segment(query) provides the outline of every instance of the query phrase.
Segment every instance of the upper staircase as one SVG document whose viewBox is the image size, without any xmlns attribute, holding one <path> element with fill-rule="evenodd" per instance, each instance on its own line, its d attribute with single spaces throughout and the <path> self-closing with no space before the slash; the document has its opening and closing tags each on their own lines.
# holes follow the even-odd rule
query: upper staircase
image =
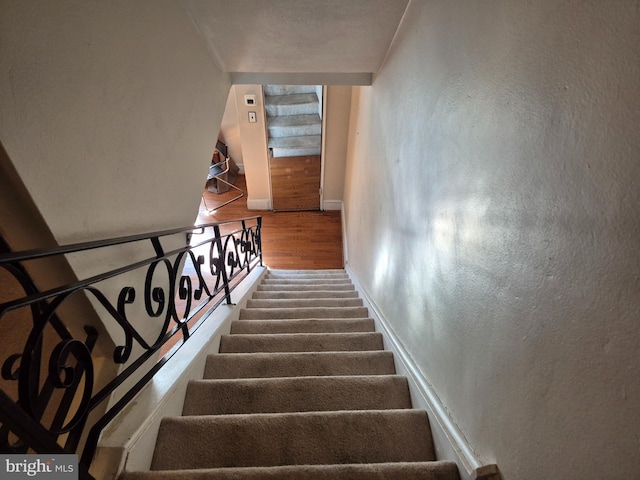
<svg viewBox="0 0 640 480">
<path fill-rule="evenodd" d="M 455 463 L 436 460 L 426 411 L 412 409 L 406 377 L 396 375 L 392 353 L 384 350 L 382 338 L 344 270 L 321 271 L 269 271 L 236 321 L 232 322 L 229 334 L 221 337 L 219 353 L 208 358 L 202 380 L 191 381 L 187 389 L 182 416 L 162 419 L 150 471 L 124 473 L 121 480 L 166 479 L 294 479 L 298 480 L 349 479 L 455 480 L 459 478 Z"/>
<path fill-rule="evenodd" d="M 314 85 L 266 85 L 264 89 L 265 101 L 265 109 L 267 118 L 268 146 L 274 158 L 316 155 L 321 155 L 321 135 L 322 123 L 320 115 L 320 102 Z"/>
</svg>

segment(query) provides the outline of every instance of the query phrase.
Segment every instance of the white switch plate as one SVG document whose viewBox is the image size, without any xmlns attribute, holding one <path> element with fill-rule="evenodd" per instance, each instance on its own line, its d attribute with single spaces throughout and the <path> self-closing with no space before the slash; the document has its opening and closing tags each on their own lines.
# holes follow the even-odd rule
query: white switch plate
<svg viewBox="0 0 640 480">
<path fill-rule="evenodd" d="M 249 111 L 248 113 L 248 117 L 249 123 L 256 123 L 257 121 L 257 116 L 255 111 Z"/>
</svg>

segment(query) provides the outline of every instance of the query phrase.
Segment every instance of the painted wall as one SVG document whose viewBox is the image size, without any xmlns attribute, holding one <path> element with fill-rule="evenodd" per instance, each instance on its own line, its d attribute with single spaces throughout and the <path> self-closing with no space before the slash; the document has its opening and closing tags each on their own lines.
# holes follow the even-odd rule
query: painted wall
<svg viewBox="0 0 640 480">
<path fill-rule="evenodd" d="M 325 102 L 326 102 L 326 127 L 324 133 L 325 148 L 324 155 L 324 174 L 323 187 L 324 191 L 323 201 L 325 210 L 340 209 L 342 204 L 344 189 L 344 177 L 348 140 L 351 103 L 351 87 L 345 86 L 327 86 Z"/>
<path fill-rule="evenodd" d="M 498 464 L 505 480 L 598 478 L 635 479 L 640 458 L 640 241 L 640 161 L 640 35 L 640 18 L 636 1 L 584 2 L 546 0 L 501 2 L 413 0 L 386 62 L 370 87 L 354 88 L 345 196 L 349 264 L 481 458 Z"/>
<path fill-rule="evenodd" d="M 215 66 L 186 14 L 171 0 L 106 3 L 98 1 L 46 2 L 2 2 L 0 21 L 0 54 L 3 64 L 0 74 L 0 138 L 9 156 L 57 240 L 61 243 L 187 225 L 195 219 L 230 85 L 228 77 Z"/>
</svg>

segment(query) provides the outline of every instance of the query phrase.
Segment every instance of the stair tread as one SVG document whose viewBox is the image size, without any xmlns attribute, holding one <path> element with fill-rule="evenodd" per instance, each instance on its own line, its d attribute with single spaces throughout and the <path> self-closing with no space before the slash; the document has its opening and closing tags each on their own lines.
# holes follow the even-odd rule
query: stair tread
<svg viewBox="0 0 640 480">
<path fill-rule="evenodd" d="M 230 467 L 215 469 L 150 471 L 128 472 L 123 475 L 120 480 L 295 480 L 397 480 L 460 480 L 456 463 L 445 461 L 430 461 L 428 462 L 409 462 L 315 465 L 292 465 L 265 467 Z"/>
<path fill-rule="evenodd" d="M 183 415 L 203 415 L 302 412 L 312 411 L 406 409 L 412 407 L 406 377 L 396 375 L 374 376 L 315 376 L 253 379 L 214 379 L 191 381 L 188 386 Z"/>
<path fill-rule="evenodd" d="M 305 298 L 358 298 L 358 293 L 354 290 L 322 290 L 300 291 L 287 291 L 283 290 L 281 291 L 275 290 L 277 291 L 255 291 L 252 296 L 252 299 L 282 299 Z"/>
<path fill-rule="evenodd" d="M 300 135 L 298 136 L 270 137 L 268 141 L 268 148 L 274 148 L 288 149 L 295 148 L 321 148 L 321 135 Z"/>
<path fill-rule="evenodd" d="M 265 96 L 282 95 L 302 93 L 316 93 L 317 85 L 266 85 L 263 87 Z"/>
<path fill-rule="evenodd" d="M 403 409 L 399 410 L 379 410 L 221 415 L 166 417 L 161 422 L 151 468 L 155 470 L 186 468 L 202 468 L 312 464 L 430 461 L 435 459 L 427 415 L 424 411 Z M 180 455 L 175 455 L 175 445 L 189 445 L 189 449 L 180 449 Z"/>
<path fill-rule="evenodd" d="M 299 114 L 295 115 L 281 115 L 270 117 L 268 119 L 267 124 L 269 128 L 274 127 L 308 126 L 321 126 L 322 122 L 320 116 L 317 114 Z"/>
<path fill-rule="evenodd" d="M 315 93 L 294 93 L 296 94 L 274 95 L 270 95 L 265 97 L 265 106 L 277 106 L 290 105 L 313 104 L 318 104 L 318 99 Z"/>
<path fill-rule="evenodd" d="M 322 285 L 342 285 L 346 284 L 351 285 L 352 283 L 349 278 L 337 277 L 334 278 L 330 277 L 325 277 L 321 279 L 310 278 L 302 276 L 302 278 L 298 277 L 290 277 L 280 278 L 266 277 L 261 284 L 266 285 L 274 285 L 278 284 L 291 285 L 313 285 L 317 284 Z"/>
<path fill-rule="evenodd" d="M 374 320 L 370 318 L 356 319 L 340 319 L 302 319 L 280 320 L 235 320 L 231 322 L 231 334 L 250 334 L 257 333 L 266 334 L 271 333 L 275 334 L 282 333 L 318 333 L 375 332 L 375 324 Z"/>
<path fill-rule="evenodd" d="M 318 307 L 360 307 L 364 304 L 360 298 L 309 298 L 287 299 L 249 299 L 246 304 L 246 308 L 295 308 Z"/>
<path fill-rule="evenodd" d="M 366 333 L 315 333 L 273 334 L 244 334 L 222 335 L 220 341 L 220 353 L 277 352 L 324 351 L 360 351 L 383 350 L 382 335 L 378 332 L 368 332 Z"/>
<path fill-rule="evenodd" d="M 314 284 L 303 284 L 285 283 L 283 284 L 262 284 L 257 286 L 257 291 L 310 291 L 319 290 L 323 291 L 340 290 L 348 290 L 352 291 L 356 289 L 352 283 L 326 284 L 322 283 Z"/>
<path fill-rule="evenodd" d="M 348 306 L 346 307 L 308 307 L 286 308 L 246 308 L 240 309 L 240 320 L 251 319 L 283 319 L 306 318 L 369 318 L 368 309 L 363 306 Z"/>
</svg>

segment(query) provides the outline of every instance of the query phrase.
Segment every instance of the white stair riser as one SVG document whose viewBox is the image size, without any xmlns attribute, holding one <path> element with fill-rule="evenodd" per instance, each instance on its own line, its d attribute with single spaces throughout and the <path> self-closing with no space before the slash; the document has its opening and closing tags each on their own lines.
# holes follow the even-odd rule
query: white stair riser
<svg viewBox="0 0 640 480">
<path fill-rule="evenodd" d="M 273 96 L 278 95 L 298 94 L 307 93 L 316 93 L 316 85 L 266 85 L 263 87 L 265 95 Z"/>
<path fill-rule="evenodd" d="M 321 124 L 318 123 L 313 125 L 304 124 L 300 125 L 274 126 L 268 126 L 269 137 L 273 138 L 276 137 L 304 136 L 311 135 L 321 135 Z"/>
</svg>

